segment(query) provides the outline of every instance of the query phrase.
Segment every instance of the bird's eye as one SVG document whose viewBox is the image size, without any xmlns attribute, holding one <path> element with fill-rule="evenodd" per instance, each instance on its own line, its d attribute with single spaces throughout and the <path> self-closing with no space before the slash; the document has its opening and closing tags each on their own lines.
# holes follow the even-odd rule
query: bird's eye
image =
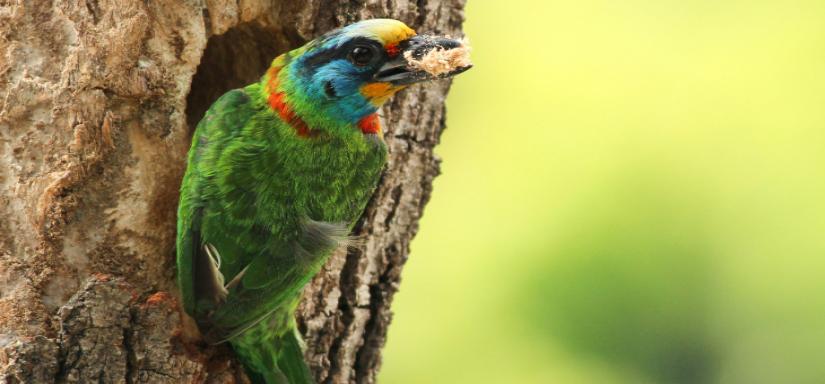
<svg viewBox="0 0 825 384">
<path fill-rule="evenodd" d="M 350 51 L 349 59 L 352 63 L 358 66 L 365 66 L 370 63 L 374 55 L 373 50 L 368 47 L 362 46 L 357 46 Z"/>
</svg>

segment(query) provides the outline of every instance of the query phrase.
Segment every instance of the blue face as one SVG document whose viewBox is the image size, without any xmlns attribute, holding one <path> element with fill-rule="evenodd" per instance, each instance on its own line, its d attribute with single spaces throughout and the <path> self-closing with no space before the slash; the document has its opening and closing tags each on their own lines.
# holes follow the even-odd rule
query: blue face
<svg viewBox="0 0 825 384">
<path fill-rule="evenodd" d="M 330 118 L 351 123 L 355 123 L 364 117 L 375 112 L 377 107 L 361 93 L 361 87 L 374 81 L 376 72 L 390 59 L 380 42 L 364 37 L 346 37 L 339 34 L 324 36 L 321 44 L 312 47 L 305 53 L 290 63 L 291 73 L 297 83 L 301 84 L 306 97 L 315 105 L 323 109 Z"/>
<path fill-rule="evenodd" d="M 352 125 L 371 114 L 396 91 L 410 84 L 441 78 L 451 77 L 469 68 L 465 66 L 448 73 L 434 75 L 408 65 L 407 55 L 419 60 L 432 49 L 452 49 L 461 46 L 461 41 L 448 38 L 416 35 L 414 31 L 399 21 L 386 19 L 373 19 L 356 23 L 331 32 L 286 55 L 287 81 L 282 86 L 289 88 L 292 105 L 313 127 Z"/>
</svg>

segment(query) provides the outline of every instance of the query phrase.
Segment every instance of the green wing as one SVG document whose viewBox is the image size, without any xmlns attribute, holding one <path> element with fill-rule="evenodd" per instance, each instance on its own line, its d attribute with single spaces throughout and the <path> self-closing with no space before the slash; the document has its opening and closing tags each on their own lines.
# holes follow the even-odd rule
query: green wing
<svg viewBox="0 0 825 384">
<path fill-rule="evenodd" d="M 301 223 L 297 238 L 283 242 L 274 242 L 282 247 L 257 254 L 243 268 L 239 273 L 233 274 L 226 300 L 218 305 L 210 316 L 211 329 L 207 332 L 206 338 L 208 342 L 216 343 L 231 339 L 278 311 L 277 319 L 283 313 L 288 313 L 290 318 L 279 321 L 269 320 L 274 335 L 281 335 L 289 330 L 291 326 L 291 314 L 297 302 L 300 291 L 321 266 L 320 262 L 341 243 L 345 241 L 348 230 L 347 225 L 322 222 L 305 219 Z M 221 271 L 230 270 L 221 265 Z"/>
<path fill-rule="evenodd" d="M 213 273 L 211 262 L 203 247 L 201 230 L 204 208 L 208 200 L 207 191 L 216 157 L 208 152 L 217 153 L 239 134 L 241 128 L 255 112 L 249 97 L 244 90 L 234 90 L 225 94 L 212 105 L 196 128 L 189 153 L 186 172 L 181 185 L 177 227 L 177 252 L 178 284 L 181 291 L 185 310 L 192 315 L 197 317 L 196 304 L 198 299 L 203 297 L 205 292 L 220 292 L 215 283 L 215 279 L 208 276 Z"/>
<path fill-rule="evenodd" d="M 295 208 L 286 202 L 272 202 L 262 206 L 257 200 L 256 187 L 266 184 L 264 178 L 289 177 L 270 168 L 265 175 L 260 172 L 260 162 L 276 153 L 277 148 L 255 136 L 263 124 L 279 124 L 278 120 L 261 121 L 252 96 L 256 92 L 253 85 L 243 90 L 231 91 L 216 101 L 199 124 L 194 135 L 187 170 L 182 184 L 178 218 L 178 279 L 186 311 L 197 319 L 209 342 L 219 342 L 234 337 L 279 309 L 292 306 L 300 290 L 320 267 L 320 262 L 348 235 L 347 223 L 328 223 L 295 216 Z M 283 210 L 283 219 L 267 226 L 255 220 L 257 209 Z M 277 126 L 264 126 L 273 131 Z"/>
</svg>

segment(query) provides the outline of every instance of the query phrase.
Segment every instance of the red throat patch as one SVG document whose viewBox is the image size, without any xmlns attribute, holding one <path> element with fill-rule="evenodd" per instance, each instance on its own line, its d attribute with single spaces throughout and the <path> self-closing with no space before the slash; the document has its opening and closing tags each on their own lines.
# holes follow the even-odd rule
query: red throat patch
<svg viewBox="0 0 825 384">
<path fill-rule="evenodd" d="M 272 67 L 269 71 L 269 80 L 266 86 L 268 93 L 267 102 L 272 109 L 278 114 L 280 118 L 294 128 L 298 136 L 307 138 L 318 136 L 319 131 L 311 129 L 291 108 L 287 102 L 285 93 L 277 91 L 278 85 L 278 75 L 281 67 Z M 381 131 L 380 122 L 377 114 L 373 113 L 362 118 L 357 124 L 363 134 L 377 134 Z"/>
<path fill-rule="evenodd" d="M 358 122 L 358 126 L 363 134 L 377 134 L 381 131 L 379 119 L 377 113 L 373 113 L 363 118 Z"/>
</svg>

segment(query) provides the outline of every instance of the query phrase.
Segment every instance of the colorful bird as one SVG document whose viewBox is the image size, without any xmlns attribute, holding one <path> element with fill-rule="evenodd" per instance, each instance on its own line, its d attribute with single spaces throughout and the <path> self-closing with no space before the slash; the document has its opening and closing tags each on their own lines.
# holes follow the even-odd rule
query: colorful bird
<svg viewBox="0 0 825 384">
<path fill-rule="evenodd" d="M 379 180 L 387 155 L 376 110 L 396 92 L 412 83 L 452 76 L 470 67 L 462 64 L 447 72 L 433 74 L 410 65 L 410 59 L 421 60 L 429 53 L 458 49 L 462 42 L 453 39 L 418 35 L 404 23 L 386 18 L 359 22 L 328 33 L 299 48 L 277 57 L 259 82 L 224 94 L 210 108 L 196 128 L 181 189 L 178 217 L 177 257 L 178 279 L 185 310 L 196 319 L 208 343 L 230 342 L 253 382 L 302 384 L 314 382 L 303 359 L 302 342 L 295 330 L 294 312 L 302 289 L 320 269 L 332 250 L 347 240 L 352 226 L 364 209 Z"/>
</svg>

